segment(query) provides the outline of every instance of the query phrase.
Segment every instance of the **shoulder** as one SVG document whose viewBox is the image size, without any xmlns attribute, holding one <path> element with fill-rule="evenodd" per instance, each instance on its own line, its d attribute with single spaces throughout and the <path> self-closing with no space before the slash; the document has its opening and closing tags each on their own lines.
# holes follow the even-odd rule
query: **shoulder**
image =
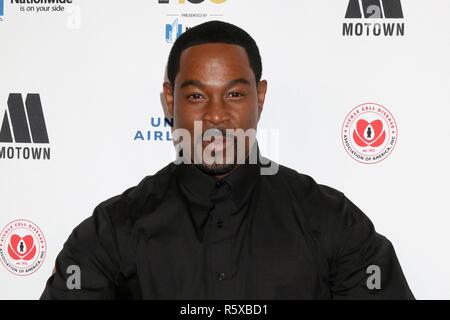
<svg viewBox="0 0 450 320">
<path fill-rule="evenodd" d="M 314 178 L 309 175 L 299 172 L 291 168 L 279 164 L 278 172 L 272 176 L 268 176 L 268 179 L 283 185 L 291 194 L 297 198 L 314 203 L 318 201 L 321 203 L 327 204 L 333 206 L 337 206 L 345 197 L 344 193 L 341 191 L 332 187 L 318 183 Z"/>
<path fill-rule="evenodd" d="M 127 189 L 120 194 L 110 198 L 98 204 L 95 210 L 106 216 L 115 225 L 120 225 L 128 220 L 135 220 L 146 211 L 145 208 L 157 202 L 163 198 L 172 181 L 174 168 L 174 164 L 170 163 L 153 175 L 146 176 L 136 185 Z"/>
<path fill-rule="evenodd" d="M 326 256 L 331 258 L 346 243 L 352 242 L 356 245 L 375 235 L 375 229 L 371 221 L 365 213 L 356 205 L 341 191 L 332 187 L 318 183 L 309 175 L 300 173 L 292 169 L 280 165 L 278 176 L 272 178 L 283 184 L 285 189 L 289 194 L 293 204 L 294 210 L 297 215 L 301 216 L 301 220 L 306 222 L 309 229 L 316 238 L 322 243 L 322 247 Z"/>
<path fill-rule="evenodd" d="M 319 183 L 312 177 L 306 174 L 300 173 L 295 170 L 285 166 L 279 165 L 278 173 L 271 178 L 290 194 L 291 199 L 299 206 L 299 210 L 308 220 L 313 228 L 322 230 L 335 231 L 341 231 L 359 223 L 363 223 L 371 228 L 371 223 L 367 216 L 346 196 L 344 192 L 333 187 Z"/>
<path fill-rule="evenodd" d="M 153 175 L 144 177 L 137 185 L 127 189 L 120 194 L 110 198 L 98 204 L 95 208 L 90 216 L 75 227 L 65 245 L 74 248 L 78 248 L 80 252 L 100 252 L 102 248 L 109 248 L 109 252 L 113 255 L 117 247 L 121 251 L 125 252 L 129 251 L 127 240 L 132 233 L 134 224 L 137 218 L 149 211 L 144 207 L 156 201 L 163 194 L 170 183 L 173 169 L 173 164 L 171 163 Z"/>
<path fill-rule="evenodd" d="M 129 234 L 135 221 L 149 210 L 145 210 L 147 206 L 156 203 L 161 199 L 169 185 L 172 177 L 173 163 L 171 163 L 152 175 L 146 176 L 136 185 L 127 189 L 120 194 L 112 197 L 101 202 L 95 207 L 92 214 L 74 229 L 74 234 L 79 234 L 88 239 L 94 236 L 109 236 L 115 232 Z"/>
</svg>

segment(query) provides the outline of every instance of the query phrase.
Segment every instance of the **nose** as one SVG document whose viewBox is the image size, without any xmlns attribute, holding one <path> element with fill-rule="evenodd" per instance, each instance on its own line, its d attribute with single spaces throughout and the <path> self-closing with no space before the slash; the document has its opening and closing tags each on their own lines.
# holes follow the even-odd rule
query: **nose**
<svg viewBox="0 0 450 320">
<path fill-rule="evenodd" d="M 210 100 L 206 107 L 203 119 L 204 122 L 208 122 L 214 126 L 221 125 L 225 124 L 229 119 L 229 113 L 224 102 L 222 98 L 218 97 L 214 97 L 214 98 Z"/>
</svg>

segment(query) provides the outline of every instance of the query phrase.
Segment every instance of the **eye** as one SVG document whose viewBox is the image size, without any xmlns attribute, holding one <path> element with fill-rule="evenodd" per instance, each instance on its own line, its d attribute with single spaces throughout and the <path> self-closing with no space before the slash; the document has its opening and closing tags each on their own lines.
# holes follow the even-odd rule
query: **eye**
<svg viewBox="0 0 450 320">
<path fill-rule="evenodd" d="M 232 93 L 231 91 L 228 95 L 228 97 L 235 98 L 239 98 L 244 96 L 245 95 L 239 92 L 233 91 Z"/>
<path fill-rule="evenodd" d="M 202 99 L 204 98 L 202 94 L 196 93 L 192 93 L 194 94 L 187 95 L 187 99 L 192 100 L 197 100 Z"/>
</svg>

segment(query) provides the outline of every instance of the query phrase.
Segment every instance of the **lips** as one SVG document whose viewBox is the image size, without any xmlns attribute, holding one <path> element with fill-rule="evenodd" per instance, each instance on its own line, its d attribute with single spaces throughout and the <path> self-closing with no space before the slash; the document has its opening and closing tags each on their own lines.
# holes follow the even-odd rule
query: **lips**
<svg viewBox="0 0 450 320">
<path fill-rule="evenodd" d="M 234 143 L 234 137 L 229 135 L 223 134 L 225 135 L 218 134 L 210 137 L 206 140 L 203 140 L 202 143 L 205 148 L 207 146 L 214 147 L 214 149 L 222 149 L 233 143 Z"/>
<path fill-rule="evenodd" d="M 218 138 L 212 138 L 211 141 L 204 141 L 204 143 L 208 144 L 212 144 L 219 145 L 228 144 L 232 142 L 233 142 L 234 139 L 230 138 L 220 137 L 216 137 Z"/>
<path fill-rule="evenodd" d="M 368 147 L 366 146 L 374 147 L 378 147 L 383 144 L 386 138 L 386 133 L 383 127 L 383 122 L 380 120 L 376 120 L 369 122 L 363 119 L 357 121 L 355 130 L 353 132 L 353 138 L 356 144 L 361 147 Z"/>
<path fill-rule="evenodd" d="M 31 260 L 35 256 L 36 252 L 36 247 L 34 243 L 33 237 L 31 235 L 27 235 L 23 238 L 18 235 L 14 234 L 10 237 L 10 242 L 8 246 L 8 252 L 11 258 L 15 260 Z"/>
</svg>

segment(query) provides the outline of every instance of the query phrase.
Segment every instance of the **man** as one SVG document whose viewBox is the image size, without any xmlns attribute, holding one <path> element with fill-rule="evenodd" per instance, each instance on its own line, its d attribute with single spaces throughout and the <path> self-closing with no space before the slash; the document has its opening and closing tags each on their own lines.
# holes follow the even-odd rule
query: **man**
<svg viewBox="0 0 450 320">
<path fill-rule="evenodd" d="M 258 147 L 251 134 L 244 137 L 244 145 L 236 145 L 238 134 L 231 129 L 255 132 L 263 108 L 268 82 L 261 80 L 262 66 L 259 51 L 255 41 L 244 30 L 227 23 L 214 21 L 202 24 L 187 31 L 175 42 L 169 57 L 167 69 L 168 81 L 162 85 L 168 111 L 174 120 L 174 139 L 184 146 L 178 149 L 177 163 L 171 163 L 154 175 L 145 178 L 140 184 L 98 205 L 93 215 L 75 228 L 57 258 L 55 272 L 48 281 L 42 299 L 328 299 L 413 299 L 391 243 L 376 232 L 370 220 L 342 193 L 329 187 L 317 184 L 312 178 L 280 165 L 262 175 L 263 169 L 274 168 L 273 164 L 260 156 Z M 80 269 L 81 279 L 77 288 L 73 288 L 68 267 Z"/>
</svg>

